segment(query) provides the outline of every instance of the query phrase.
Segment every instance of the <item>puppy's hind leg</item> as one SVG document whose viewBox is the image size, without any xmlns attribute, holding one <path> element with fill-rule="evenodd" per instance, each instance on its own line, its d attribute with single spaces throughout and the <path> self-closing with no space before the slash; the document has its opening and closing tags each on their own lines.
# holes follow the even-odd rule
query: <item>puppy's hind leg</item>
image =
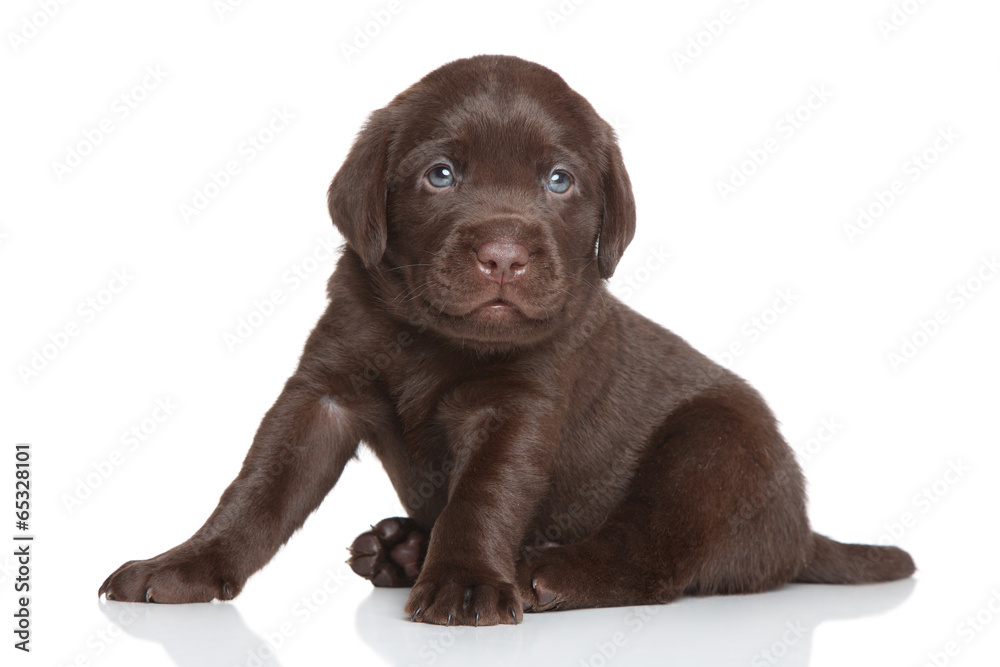
<svg viewBox="0 0 1000 667">
<path fill-rule="evenodd" d="M 624 500 L 595 532 L 577 543 L 523 553 L 518 566 L 518 583 L 528 611 L 665 603 L 685 594 L 701 595 L 756 592 L 776 587 L 792 579 L 804 561 L 809 534 L 801 475 L 764 402 L 750 388 L 735 384 L 679 405 L 666 420 L 637 469 Z"/>
<path fill-rule="evenodd" d="M 426 555 L 428 534 L 412 518 L 392 517 L 379 522 L 357 537 L 349 549 L 351 555 L 348 561 L 355 573 L 370 580 L 375 587 L 410 587 L 415 582 Z"/>
</svg>

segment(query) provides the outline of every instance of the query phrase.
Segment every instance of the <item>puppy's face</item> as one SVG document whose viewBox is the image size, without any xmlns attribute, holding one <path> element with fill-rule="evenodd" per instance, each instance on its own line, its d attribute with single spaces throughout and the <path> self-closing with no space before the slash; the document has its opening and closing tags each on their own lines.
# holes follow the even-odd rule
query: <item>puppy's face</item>
<svg viewBox="0 0 1000 667">
<path fill-rule="evenodd" d="M 362 258 L 392 311 L 403 317 L 429 312 L 428 322 L 439 332 L 471 343 L 531 344 L 574 318 L 587 306 L 599 280 L 609 276 L 634 231 L 634 202 L 611 128 L 554 73 L 538 65 L 507 57 L 480 57 L 454 62 L 430 74 L 372 116 L 330 188 L 331 214 L 353 250 Z"/>
</svg>

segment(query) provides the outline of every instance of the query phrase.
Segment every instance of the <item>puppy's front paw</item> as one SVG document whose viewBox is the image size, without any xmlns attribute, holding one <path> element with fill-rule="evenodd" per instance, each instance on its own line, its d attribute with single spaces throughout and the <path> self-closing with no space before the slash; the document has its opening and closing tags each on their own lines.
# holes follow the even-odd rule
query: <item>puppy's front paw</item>
<svg viewBox="0 0 1000 667">
<path fill-rule="evenodd" d="M 404 609 L 413 621 L 445 625 L 476 625 L 515 624 L 520 622 L 523 616 L 521 599 L 513 583 L 502 581 L 499 577 L 469 571 L 459 567 L 443 567 L 423 571 L 412 589 Z"/>
<path fill-rule="evenodd" d="M 215 554 L 187 548 L 183 545 L 152 559 L 126 562 L 107 578 L 99 589 L 99 595 L 105 595 L 107 600 L 124 602 L 179 603 L 209 602 L 214 599 L 225 600 L 234 598 L 242 588 L 244 581 L 229 573 L 224 560 Z"/>
</svg>

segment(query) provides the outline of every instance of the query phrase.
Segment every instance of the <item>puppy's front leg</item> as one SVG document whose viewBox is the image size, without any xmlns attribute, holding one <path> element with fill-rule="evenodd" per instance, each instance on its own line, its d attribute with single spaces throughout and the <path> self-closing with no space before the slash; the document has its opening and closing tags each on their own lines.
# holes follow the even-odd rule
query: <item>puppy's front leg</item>
<svg viewBox="0 0 1000 667">
<path fill-rule="evenodd" d="M 360 442 L 357 414 L 349 407 L 298 376 L 293 376 L 262 422 L 236 480 L 226 489 L 214 513 L 188 541 L 152 559 L 126 562 L 107 579 L 98 591 L 110 600 L 137 602 L 205 602 L 214 599 L 229 599 L 238 594 L 248 577 L 263 566 L 313 511 L 335 483 Z"/>
<path fill-rule="evenodd" d="M 515 559 L 524 534 L 549 481 L 552 463 L 557 449 L 559 426 L 555 410 L 543 401 L 524 397 L 506 401 L 499 406 L 474 401 L 444 407 L 449 443 L 455 457 L 448 502 L 432 529 L 426 560 L 404 608 L 413 620 L 441 624 L 486 625 L 520 622 L 522 615 L 522 602 L 515 583 Z"/>
</svg>

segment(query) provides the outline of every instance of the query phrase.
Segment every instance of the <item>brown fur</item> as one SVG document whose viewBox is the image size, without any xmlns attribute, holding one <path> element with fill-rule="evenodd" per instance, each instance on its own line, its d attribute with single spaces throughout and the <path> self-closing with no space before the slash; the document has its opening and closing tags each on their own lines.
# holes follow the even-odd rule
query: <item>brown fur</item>
<svg viewBox="0 0 1000 667">
<path fill-rule="evenodd" d="M 513 57 L 483 56 L 453 62 L 433 72 L 372 115 L 329 189 L 330 213 L 348 244 L 329 283 L 330 303 L 305 346 L 299 367 L 265 417 L 240 472 L 205 525 L 190 540 L 151 560 L 126 562 L 100 586 L 110 600 L 190 602 L 232 598 L 319 505 L 363 440 L 379 457 L 410 517 L 383 521 L 355 541 L 351 566 L 378 585 L 413 586 L 405 610 L 416 620 L 434 623 L 489 624 L 517 622 L 524 611 L 664 602 L 686 595 L 760 592 L 789 582 L 858 583 L 905 578 L 915 570 L 909 555 L 896 548 L 840 544 L 810 531 L 802 475 L 762 398 L 742 380 L 691 348 L 683 340 L 615 300 L 604 287 L 635 231 L 635 209 L 631 188 L 611 127 L 551 70 Z M 556 167 L 570 175 L 573 185 L 563 194 L 545 187 Z M 434 165 L 446 165 L 456 184 L 437 188 L 427 178 Z"/>
</svg>

